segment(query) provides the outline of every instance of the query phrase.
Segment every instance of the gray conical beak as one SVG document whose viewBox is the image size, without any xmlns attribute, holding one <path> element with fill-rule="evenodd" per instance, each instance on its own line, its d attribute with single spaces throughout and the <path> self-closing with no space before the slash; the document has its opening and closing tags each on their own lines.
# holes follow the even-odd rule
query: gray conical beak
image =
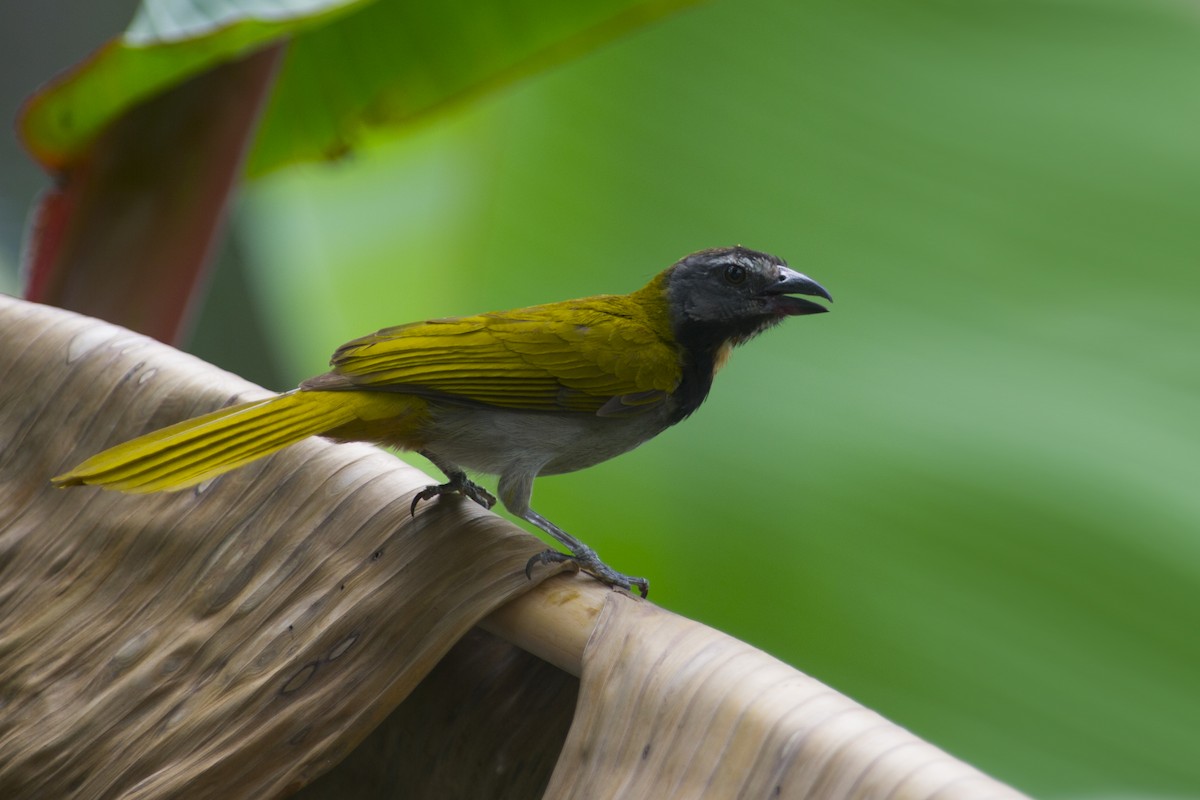
<svg viewBox="0 0 1200 800">
<path fill-rule="evenodd" d="M 801 315 L 827 312 L 829 309 L 822 305 L 791 295 L 804 295 L 820 297 L 832 302 L 833 298 L 827 290 L 814 280 L 803 274 L 781 265 L 778 269 L 778 280 L 767 287 L 763 293 L 772 297 L 776 312 L 787 315 Z"/>
</svg>

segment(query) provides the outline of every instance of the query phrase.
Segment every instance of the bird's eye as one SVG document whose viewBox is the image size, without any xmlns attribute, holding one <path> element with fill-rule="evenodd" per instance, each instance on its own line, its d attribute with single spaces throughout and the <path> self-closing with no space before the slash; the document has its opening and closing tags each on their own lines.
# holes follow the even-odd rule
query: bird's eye
<svg viewBox="0 0 1200 800">
<path fill-rule="evenodd" d="M 740 284 L 744 282 L 748 274 L 746 268 L 738 264 L 729 264 L 724 271 L 724 277 L 727 282 L 734 285 Z"/>
</svg>

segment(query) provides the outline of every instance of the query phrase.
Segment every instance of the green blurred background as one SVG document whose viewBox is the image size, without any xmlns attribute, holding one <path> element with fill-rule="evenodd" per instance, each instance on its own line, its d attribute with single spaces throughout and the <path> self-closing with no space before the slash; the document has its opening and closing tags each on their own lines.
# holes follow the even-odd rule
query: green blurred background
<svg viewBox="0 0 1200 800">
<path fill-rule="evenodd" d="M 420 124 L 405 138 L 365 148 L 341 163 L 293 169 L 246 187 L 194 341 L 199 354 L 279 390 L 320 371 L 337 343 L 389 324 L 633 289 L 689 250 L 738 243 L 779 254 L 829 288 L 837 300 L 830 315 L 793 320 L 736 353 L 698 415 L 632 454 L 582 473 L 539 480 L 534 507 L 593 545 L 615 568 L 652 578 L 654 601 L 758 645 L 1018 788 L 1042 797 L 1200 796 L 1200 274 L 1200 11 L 1175 0 L 717 0 L 653 25 L 587 56 Z M 13 263 L 28 178 L 9 182 L 1 260 Z"/>
</svg>

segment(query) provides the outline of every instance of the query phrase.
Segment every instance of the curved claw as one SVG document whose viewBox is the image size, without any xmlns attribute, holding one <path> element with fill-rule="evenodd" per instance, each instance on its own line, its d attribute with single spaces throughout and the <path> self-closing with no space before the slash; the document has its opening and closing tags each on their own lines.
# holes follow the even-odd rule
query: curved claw
<svg viewBox="0 0 1200 800">
<path fill-rule="evenodd" d="M 410 515 L 415 516 L 416 509 L 419 503 L 432 498 L 441 494 L 440 490 L 440 486 L 431 485 L 422 490 L 415 495 L 410 506 Z"/>
<path fill-rule="evenodd" d="M 428 486 L 415 494 L 410 507 L 410 515 L 415 516 L 416 508 L 420 502 L 447 494 L 462 494 L 487 509 L 491 509 L 496 502 L 495 496 L 485 489 L 472 481 L 464 479 L 460 481 L 451 481 L 445 484 Z"/>
<path fill-rule="evenodd" d="M 578 555 L 565 553 L 555 550 L 546 550 L 531 557 L 526 564 L 525 572 L 528 579 L 532 579 L 532 569 L 537 564 L 545 564 L 573 562 L 578 570 L 587 573 L 605 585 L 630 591 L 636 587 L 643 599 L 648 596 L 649 580 L 639 577 L 632 577 L 616 571 L 600 560 L 593 552 L 589 551 Z"/>
</svg>

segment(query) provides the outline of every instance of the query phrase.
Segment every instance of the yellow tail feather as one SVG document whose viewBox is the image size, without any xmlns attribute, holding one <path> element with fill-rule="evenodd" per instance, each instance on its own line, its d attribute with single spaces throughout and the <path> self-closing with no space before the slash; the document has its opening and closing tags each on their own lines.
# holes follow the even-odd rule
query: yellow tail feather
<svg viewBox="0 0 1200 800">
<path fill-rule="evenodd" d="M 68 472 L 50 479 L 58 487 L 86 484 L 133 493 L 179 490 L 190 487 L 284 448 L 312 435 L 318 435 L 360 419 L 363 405 L 374 405 L 360 393 L 350 392 L 342 393 L 293 391 L 276 397 L 230 407 L 158 430 L 98 453 Z"/>
</svg>

